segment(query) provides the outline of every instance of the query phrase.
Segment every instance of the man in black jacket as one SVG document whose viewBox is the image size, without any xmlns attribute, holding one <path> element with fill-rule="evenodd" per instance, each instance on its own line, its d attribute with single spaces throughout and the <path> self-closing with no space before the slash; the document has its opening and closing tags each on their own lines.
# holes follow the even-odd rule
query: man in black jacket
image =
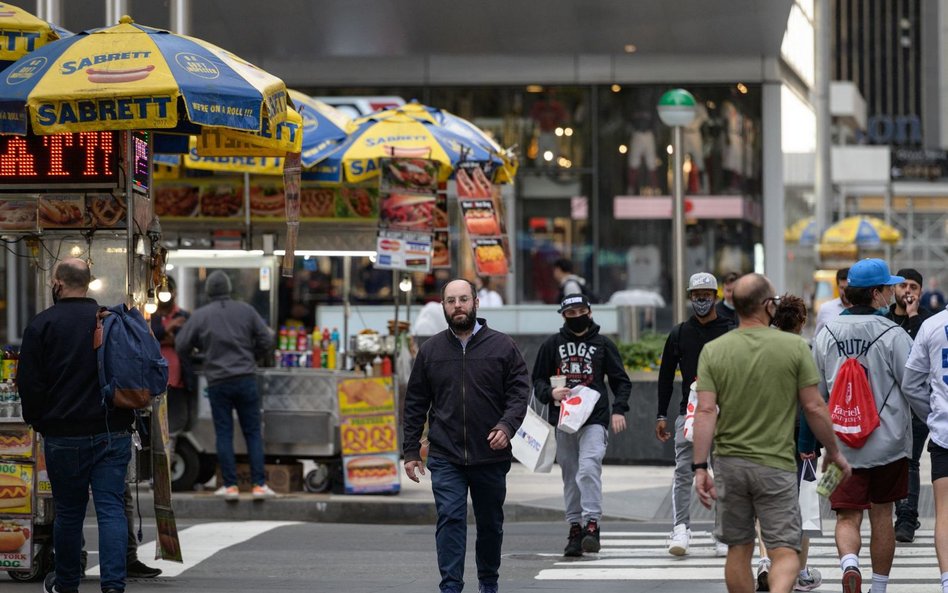
<svg viewBox="0 0 948 593">
<path fill-rule="evenodd" d="M 896 514 L 895 533 L 896 541 L 903 543 L 912 543 L 915 538 L 915 532 L 920 526 L 918 519 L 918 504 L 920 489 L 920 460 L 929 431 L 925 420 L 912 413 L 912 426 L 913 448 L 909 466 L 909 493 L 907 498 L 896 503 Z M 923 277 L 916 269 L 902 268 L 895 274 L 904 278 L 903 282 L 895 286 L 895 301 L 885 316 L 901 326 L 914 341 L 923 321 L 933 315 L 930 310 L 920 305 Z"/>
<path fill-rule="evenodd" d="M 427 466 L 430 471 L 437 512 L 436 546 L 443 593 L 459 593 L 463 587 L 464 561 L 466 550 L 467 497 L 470 492 L 477 529 L 476 559 L 480 593 L 496 593 L 503 535 L 503 506 L 506 494 L 506 475 L 510 468 L 512 455 L 509 441 L 524 419 L 530 387 L 527 369 L 520 352 L 510 337 L 487 327 L 485 320 L 476 317 L 478 302 L 475 285 L 464 279 L 451 281 L 442 290 L 443 309 L 449 328 L 431 337 L 421 346 L 410 375 L 405 402 L 403 450 L 407 477 L 417 483 L 425 471 L 421 456 L 422 434 L 427 418 L 429 449 Z"/>
<path fill-rule="evenodd" d="M 82 259 L 66 259 L 56 266 L 51 284 L 54 305 L 37 315 L 25 330 L 21 347 L 17 380 L 25 421 L 44 437 L 44 450 L 56 511 L 53 530 L 56 567 L 43 584 L 47 593 L 69 593 L 79 590 L 82 529 L 91 486 L 99 529 L 99 558 L 102 593 L 120 593 L 125 591 L 127 530 L 124 502 L 125 476 L 131 453 L 130 429 L 133 421 L 132 410 L 107 409 L 102 400 L 97 371 L 97 359 L 93 344 L 98 304 L 86 296 L 91 276 L 88 265 Z"/>
<path fill-rule="evenodd" d="M 735 328 L 736 324 L 720 315 L 720 306 L 715 307 L 717 284 L 715 277 L 709 273 L 698 273 L 691 276 L 687 292 L 695 314 L 687 320 L 673 328 L 664 346 L 658 380 L 658 408 L 655 433 L 660 442 L 667 442 L 673 435 L 667 431 L 667 414 L 673 392 L 676 369 L 681 369 L 681 399 L 674 434 L 676 466 L 674 476 L 672 504 L 675 524 L 668 541 L 667 552 L 677 556 L 686 555 L 690 542 L 690 512 L 691 492 L 694 475 L 691 466 L 694 460 L 692 443 L 685 438 L 683 430 L 690 387 L 696 376 L 699 355 L 705 344 Z M 727 549 L 720 545 L 716 551 L 719 555 L 724 555 Z"/>
<path fill-rule="evenodd" d="M 632 386 L 616 346 L 610 339 L 600 334 L 600 327 L 592 320 L 590 304 L 583 294 L 573 294 L 564 297 L 559 310 L 565 321 L 560 331 L 546 340 L 539 349 L 533 372 L 534 394 L 541 403 L 559 402 L 570 395 L 572 387 L 585 386 L 601 394 L 587 422 L 574 434 L 556 430 L 557 453 L 556 458 L 561 467 L 567 520 L 570 526 L 564 556 L 580 556 L 585 552 L 599 552 L 599 527 L 602 511 L 602 460 L 605 455 L 609 425 L 616 434 L 624 430 Z M 566 387 L 552 388 L 550 376 L 566 376 Z M 550 406 L 548 419 L 553 425 L 558 423 L 559 407 Z M 606 376 L 614 395 L 614 402 L 610 404 L 605 381 Z"/>
</svg>

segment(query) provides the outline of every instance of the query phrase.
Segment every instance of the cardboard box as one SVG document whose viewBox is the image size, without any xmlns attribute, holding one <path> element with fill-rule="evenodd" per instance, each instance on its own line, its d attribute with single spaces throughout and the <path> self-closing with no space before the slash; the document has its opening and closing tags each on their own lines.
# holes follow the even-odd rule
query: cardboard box
<svg viewBox="0 0 948 593">
<path fill-rule="evenodd" d="M 299 462 L 285 464 L 266 464 L 264 470 L 266 483 L 276 492 L 283 494 L 302 491 L 303 465 Z M 238 490 L 243 493 L 249 493 L 252 488 L 250 467 L 248 463 L 237 463 L 236 468 Z M 219 468 L 216 477 L 218 486 L 223 484 Z"/>
</svg>

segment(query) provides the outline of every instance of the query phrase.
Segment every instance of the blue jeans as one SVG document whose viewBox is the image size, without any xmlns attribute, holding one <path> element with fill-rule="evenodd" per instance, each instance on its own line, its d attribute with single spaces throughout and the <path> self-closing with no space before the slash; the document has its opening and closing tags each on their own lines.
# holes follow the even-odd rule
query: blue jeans
<svg viewBox="0 0 948 593">
<path fill-rule="evenodd" d="M 898 521 L 907 522 L 914 526 L 918 518 L 918 507 L 920 491 L 920 460 L 929 431 L 926 423 L 919 419 L 913 412 L 912 417 L 912 425 L 913 447 L 912 456 L 909 461 L 909 489 L 907 498 L 900 501 L 896 504 L 896 516 Z"/>
<path fill-rule="evenodd" d="M 128 432 L 76 437 L 45 437 L 44 448 L 55 508 L 53 535 L 56 564 L 55 570 L 57 589 L 65 592 L 78 590 L 80 578 L 80 553 L 82 545 L 82 531 L 91 487 L 98 525 L 101 580 L 101 589 L 125 591 L 127 541 L 128 535 L 124 501 L 126 471 L 131 457 L 131 438 Z"/>
<path fill-rule="evenodd" d="M 470 491 L 477 531 L 475 546 L 475 558 L 479 583 L 494 586 L 498 581 L 503 535 L 503 507 L 506 495 L 506 477 L 511 465 L 510 461 L 473 465 L 458 465 L 436 457 L 429 457 L 427 466 L 431 474 L 433 492 L 438 516 L 436 530 L 436 546 L 439 568 L 442 579 L 439 586 L 442 591 L 462 591 L 467 531 L 467 498 Z"/>
<path fill-rule="evenodd" d="M 245 441 L 251 468 L 251 476 L 253 485 L 261 485 L 265 483 L 261 404 L 255 376 L 245 376 L 208 386 L 208 396 L 210 401 L 216 436 L 217 455 L 224 486 L 235 486 L 237 482 L 235 455 L 233 447 L 233 410 L 236 410 L 240 425 Z"/>
</svg>

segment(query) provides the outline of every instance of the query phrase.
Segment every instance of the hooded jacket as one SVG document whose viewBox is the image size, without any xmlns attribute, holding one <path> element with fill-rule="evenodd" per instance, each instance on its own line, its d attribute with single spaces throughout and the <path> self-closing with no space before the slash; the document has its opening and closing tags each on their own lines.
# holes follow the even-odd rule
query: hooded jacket
<svg viewBox="0 0 948 593">
<path fill-rule="evenodd" d="M 23 419 L 44 436 L 84 436 L 129 430 L 135 414 L 130 410 L 107 409 L 102 399 L 97 370 L 97 356 L 93 343 L 98 305 L 93 298 L 63 298 L 56 304 L 38 314 L 29 324 L 24 333 L 18 365 L 17 382 L 22 402 Z"/>
<path fill-rule="evenodd" d="M 674 391 L 675 372 L 680 368 L 682 380 L 680 385 L 681 397 L 678 412 L 679 416 L 685 416 L 690 385 L 696 379 L 699 356 L 704 346 L 709 342 L 736 328 L 738 324 L 719 315 L 712 321 L 704 325 L 694 316 L 672 329 L 665 343 L 658 378 L 658 405 L 657 416 L 666 417 Z"/>
<path fill-rule="evenodd" d="M 254 375 L 257 367 L 256 359 L 268 353 L 273 345 L 273 333 L 253 307 L 246 303 L 230 299 L 231 283 L 225 273 L 219 270 L 212 273 L 206 281 L 205 290 L 210 302 L 196 310 L 175 336 L 175 349 L 182 360 L 187 360 L 195 348 L 205 354 L 204 371 L 209 385 L 240 377 Z"/>
<path fill-rule="evenodd" d="M 629 400 L 633 386 L 626 372 L 617 347 L 610 339 L 600 334 L 600 326 L 592 322 L 586 334 L 578 336 L 564 326 L 542 344 L 538 352 L 533 372 L 534 397 L 543 404 L 552 403 L 552 389 L 549 378 L 560 374 L 567 376 L 567 387 L 571 388 L 577 385 L 583 385 L 600 392 L 600 398 L 585 425 L 599 424 L 608 427 L 611 414 L 624 414 L 629 411 Z M 548 420 L 552 425 L 558 422 L 559 408 L 551 405 L 548 409 Z M 605 380 L 607 376 L 615 400 L 610 404 Z"/>
<path fill-rule="evenodd" d="M 449 328 L 425 340 L 416 357 L 408 383 L 404 410 L 404 457 L 406 462 L 420 460 L 421 439 L 426 417 L 429 425 L 428 436 L 430 455 L 460 465 L 475 465 L 510 460 L 512 456 L 510 447 L 500 450 L 491 449 L 486 436 L 496 428 L 502 429 L 510 439 L 524 419 L 530 387 L 529 374 L 519 349 L 509 336 L 487 327 L 485 319 L 477 319 L 483 327 L 471 336 L 465 348 Z"/>
</svg>

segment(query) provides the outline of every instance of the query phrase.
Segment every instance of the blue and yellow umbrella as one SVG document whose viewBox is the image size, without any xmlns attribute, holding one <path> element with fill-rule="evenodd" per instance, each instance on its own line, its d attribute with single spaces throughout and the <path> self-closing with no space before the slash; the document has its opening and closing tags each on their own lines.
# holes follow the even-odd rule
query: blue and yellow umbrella
<svg viewBox="0 0 948 593">
<path fill-rule="evenodd" d="M 289 98 L 283 81 L 218 47 L 203 41 L 136 24 L 125 15 L 118 25 L 89 31 L 45 45 L 14 63 L 0 77 L 0 133 L 26 134 L 29 129 L 38 134 L 109 130 L 158 129 L 193 134 L 205 125 L 261 133 L 266 118 L 277 124 L 285 119 Z"/>
<path fill-rule="evenodd" d="M 71 37 L 72 33 L 40 18 L 16 6 L 6 3 L 0 3 L 0 69 L 5 68 L 17 60 L 55 40 Z"/>
<path fill-rule="evenodd" d="M 440 170 L 441 181 L 448 179 L 458 163 L 465 160 L 480 161 L 492 161 L 499 165 L 504 164 L 499 156 L 479 145 L 470 142 L 424 118 L 419 118 L 398 109 L 389 112 L 383 112 L 353 121 L 353 128 L 346 139 L 309 170 L 314 178 L 325 183 L 357 183 L 374 178 L 379 174 L 379 159 L 387 157 L 400 156 L 431 159 L 441 164 Z"/>
<path fill-rule="evenodd" d="M 861 247 L 879 247 L 883 242 L 896 243 L 901 239 L 901 233 L 896 229 L 879 218 L 864 216 L 853 216 L 841 220 L 826 229 L 822 238 L 822 244 L 839 245 L 855 245 Z"/>
<path fill-rule="evenodd" d="M 351 123 L 351 119 L 339 110 L 323 102 L 292 89 L 288 92 L 294 104 L 301 113 L 303 125 L 301 160 L 303 167 L 310 167 L 324 157 L 342 141 L 347 137 L 347 131 Z"/>
</svg>

